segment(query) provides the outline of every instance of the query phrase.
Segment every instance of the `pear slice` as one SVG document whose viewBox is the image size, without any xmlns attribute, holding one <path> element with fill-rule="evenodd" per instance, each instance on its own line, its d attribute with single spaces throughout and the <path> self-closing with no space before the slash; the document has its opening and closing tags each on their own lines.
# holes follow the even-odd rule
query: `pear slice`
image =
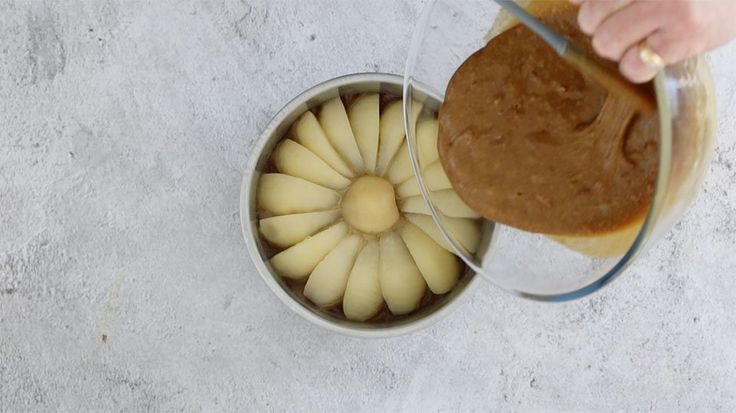
<svg viewBox="0 0 736 413">
<path fill-rule="evenodd" d="M 298 142 L 318 156 L 339 173 L 344 176 L 350 178 L 354 176 L 353 172 L 347 164 L 342 159 L 338 153 L 329 141 L 317 119 L 311 111 L 306 111 L 294 124 L 292 130 L 292 134 Z"/>
<path fill-rule="evenodd" d="M 442 216 L 442 222 L 444 227 L 454 238 L 458 243 L 471 253 L 475 253 L 481 238 L 480 229 L 480 224 L 477 220 L 461 218 L 452 218 Z M 450 252 L 454 253 L 454 250 L 446 242 L 439 229 L 431 216 L 427 215 L 409 213 L 404 215 L 408 221 L 412 223 L 418 227 L 434 240 L 438 244 Z"/>
<path fill-rule="evenodd" d="M 481 216 L 464 203 L 454 190 L 450 189 L 446 190 L 436 191 L 430 193 L 430 197 L 439 210 L 445 215 L 449 217 L 460 218 L 478 218 Z"/>
<path fill-rule="evenodd" d="M 348 227 L 345 223 L 340 222 L 302 241 L 272 257 L 270 261 L 277 273 L 284 277 L 298 280 L 303 279 L 308 276 L 330 251 L 347 235 Z"/>
<path fill-rule="evenodd" d="M 325 257 L 315 268 L 310 275 L 304 289 L 304 296 L 317 305 L 321 307 L 325 307 L 333 305 L 340 302 L 344 294 L 350 273 L 356 257 L 362 243 L 361 237 L 357 235 L 351 235 L 344 239 L 330 252 Z"/>
<path fill-rule="evenodd" d="M 337 220 L 340 215 L 339 209 L 328 211 L 323 211 L 288 215 L 276 216 L 259 220 L 259 230 L 266 240 L 281 248 L 287 248 L 301 241 Z"/>
<path fill-rule="evenodd" d="M 440 162 L 436 161 L 427 167 L 423 173 L 425 184 L 430 191 L 434 191 L 448 189 L 452 189 L 452 186 Z M 422 195 L 417 180 L 413 176 L 400 183 L 397 187 L 396 192 L 399 199 L 402 199 Z M 389 169 L 389 180 L 390 178 L 390 174 L 393 169 Z M 397 157 L 394 162 L 398 159 L 398 154 Z"/>
<path fill-rule="evenodd" d="M 403 142 L 398 151 L 394 157 L 386 173 L 386 178 L 395 185 L 397 185 L 405 181 L 409 178 L 414 176 L 414 173 L 409 155 L 407 143 Z"/>
<path fill-rule="evenodd" d="M 369 174 L 374 174 L 378 155 L 380 119 L 380 100 L 379 95 L 375 93 L 360 95 L 350 106 L 347 111 L 349 120 L 352 128 L 355 139 L 364 163 L 364 170 Z"/>
<path fill-rule="evenodd" d="M 400 210 L 405 213 L 411 213 L 418 214 L 431 215 L 429 210 L 425 203 L 424 199 L 420 196 L 414 196 L 407 198 L 403 199 L 400 203 Z"/>
<path fill-rule="evenodd" d="M 408 223 L 401 228 L 401 236 L 413 259 L 420 271 L 430 290 L 436 294 L 444 294 L 451 290 L 456 284 L 462 267 L 457 257 L 439 245 L 420 229 L 412 223 Z"/>
<path fill-rule="evenodd" d="M 384 301 L 381 290 L 379 279 L 379 246 L 378 241 L 372 240 L 365 245 L 358 255 L 348 279 L 347 285 L 343 299 L 343 310 L 347 319 L 358 321 L 364 321 L 369 319 L 376 315 L 381 309 Z"/>
<path fill-rule="evenodd" d="M 453 237 L 470 253 L 476 253 L 481 240 L 481 222 L 476 219 L 442 217 L 442 224 Z"/>
<path fill-rule="evenodd" d="M 425 184 L 430 191 L 437 191 L 447 189 L 452 189 L 452 185 L 444 170 L 444 169 L 440 161 L 435 161 L 423 170 L 423 175 Z"/>
<path fill-rule="evenodd" d="M 425 168 L 439 159 L 439 155 L 437 146 L 439 123 L 435 117 L 430 119 L 424 119 L 418 122 L 416 136 L 417 134 L 417 151 L 419 163 L 423 170 Z"/>
<path fill-rule="evenodd" d="M 258 187 L 257 200 L 259 207 L 275 215 L 284 215 L 330 209 L 338 205 L 340 196 L 337 192 L 303 179 L 280 173 L 262 174 Z"/>
<path fill-rule="evenodd" d="M 319 114 L 319 121 L 327 137 L 337 151 L 348 163 L 357 174 L 361 175 L 364 170 L 363 160 L 351 127 L 350 122 L 341 99 L 338 97 L 324 103 L 321 108 Z"/>
<path fill-rule="evenodd" d="M 431 216 L 427 215 L 412 213 L 406 213 L 405 216 L 409 222 L 415 225 L 423 231 L 435 241 L 439 245 L 450 252 L 454 252 L 449 244 L 445 240 L 436 224 Z"/>
<path fill-rule="evenodd" d="M 340 190 L 345 188 L 350 185 L 350 180 L 339 174 L 319 157 L 303 146 L 293 140 L 287 139 L 280 143 L 273 156 L 274 161 L 278 170 L 283 173 L 308 180 L 309 181 L 330 188 Z"/>
<path fill-rule="evenodd" d="M 413 175 L 412 177 L 403 182 L 397 186 L 396 193 L 398 198 L 402 199 L 422 195 L 416 178 Z"/>
<path fill-rule="evenodd" d="M 448 217 L 459 218 L 479 218 L 480 216 L 463 202 L 453 189 L 448 190 L 444 190 L 432 192 L 430 194 L 431 199 L 437 210 Z M 407 197 L 401 201 L 400 210 L 405 213 L 411 213 L 431 215 L 429 210 L 421 196 Z"/>
<path fill-rule="evenodd" d="M 381 115 L 380 122 L 378 159 L 377 161 L 376 174 L 383 177 L 391 161 L 404 140 L 405 134 L 403 115 L 403 108 L 402 99 L 388 104 Z M 412 105 L 412 117 L 411 122 L 416 124 L 416 120 L 422 108 L 422 104 L 413 100 Z"/>
<path fill-rule="evenodd" d="M 406 314 L 415 310 L 419 305 L 426 291 L 426 284 L 420 272 L 400 236 L 392 232 L 383 235 L 380 239 L 379 278 L 382 294 L 391 312 L 396 315 Z"/>
</svg>

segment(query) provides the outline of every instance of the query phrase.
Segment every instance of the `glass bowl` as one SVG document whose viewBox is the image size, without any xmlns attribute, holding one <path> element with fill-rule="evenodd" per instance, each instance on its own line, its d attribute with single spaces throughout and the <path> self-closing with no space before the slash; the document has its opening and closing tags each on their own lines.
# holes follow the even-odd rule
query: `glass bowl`
<svg viewBox="0 0 736 413">
<path fill-rule="evenodd" d="M 496 286 L 521 297 L 545 301 L 566 301 L 584 296 L 600 289 L 621 274 L 642 252 L 671 228 L 687 209 L 699 191 L 713 151 L 713 134 L 715 122 L 715 103 L 710 69 L 704 57 L 699 56 L 666 68 L 658 74 L 654 82 L 660 122 L 659 151 L 659 166 L 652 202 L 645 219 L 610 234 L 593 237 L 554 237 L 525 231 L 487 221 L 483 247 L 474 254 L 469 253 L 453 233 L 451 222 L 442 213 L 442 200 L 425 182 L 414 126 L 405 122 L 410 153 L 420 189 L 430 213 L 439 226 L 443 236 L 470 268 Z M 410 112 L 413 99 L 421 102 L 422 98 L 418 85 L 442 99 L 450 78 L 467 57 L 485 45 L 490 38 L 515 24 L 514 20 L 491 0 L 430 0 L 423 11 L 414 33 L 405 71 L 404 84 L 405 120 Z M 519 1 L 531 11 L 554 2 L 549 0 Z"/>
</svg>

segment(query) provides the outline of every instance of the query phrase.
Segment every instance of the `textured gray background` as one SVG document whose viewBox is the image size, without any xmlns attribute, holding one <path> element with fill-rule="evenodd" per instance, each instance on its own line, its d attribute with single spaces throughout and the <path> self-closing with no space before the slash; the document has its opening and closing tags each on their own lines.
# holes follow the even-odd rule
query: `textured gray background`
<svg viewBox="0 0 736 413">
<path fill-rule="evenodd" d="M 360 71 L 401 72 L 410 34 L 422 4 L 410 2 L 220 0 L 139 2 L 130 0 L 62 1 L 0 1 L 0 411 L 238 410 L 245 411 L 353 411 L 614 410 L 736 410 L 736 253 L 736 169 L 736 74 L 736 47 L 726 48 L 711 56 L 719 94 L 718 152 L 700 197 L 681 223 L 622 278 L 598 295 L 569 304 L 545 305 L 519 300 L 486 286 L 454 314 L 429 330 L 397 339 L 365 341 L 337 336 L 313 327 L 287 310 L 267 289 L 247 257 L 238 222 L 238 189 L 251 142 L 283 103 L 308 86 L 337 75 Z"/>
</svg>

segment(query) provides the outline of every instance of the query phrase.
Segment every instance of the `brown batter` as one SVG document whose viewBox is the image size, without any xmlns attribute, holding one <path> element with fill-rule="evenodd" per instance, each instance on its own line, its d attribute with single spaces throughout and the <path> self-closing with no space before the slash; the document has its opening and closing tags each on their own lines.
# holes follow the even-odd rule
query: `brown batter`
<svg viewBox="0 0 736 413">
<path fill-rule="evenodd" d="M 456 191 L 467 204 L 490 220 L 533 232 L 562 235 L 591 235 L 611 231 L 641 219 L 647 210 L 652 198 L 658 163 L 658 116 L 640 114 L 627 99 L 611 95 L 560 59 L 550 47 L 523 26 L 519 25 L 499 35 L 464 62 L 451 79 L 439 116 L 439 151 L 442 163 Z M 567 7 L 544 10 L 540 18 L 569 39 L 592 52 L 589 39 L 577 28 L 575 8 Z"/>
</svg>

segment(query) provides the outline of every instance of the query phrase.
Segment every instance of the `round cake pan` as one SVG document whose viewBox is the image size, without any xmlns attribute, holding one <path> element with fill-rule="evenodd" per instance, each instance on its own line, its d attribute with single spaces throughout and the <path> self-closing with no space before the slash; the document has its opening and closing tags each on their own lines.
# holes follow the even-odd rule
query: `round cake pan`
<svg viewBox="0 0 736 413">
<path fill-rule="evenodd" d="M 383 338 L 406 334 L 432 325 L 452 311 L 468 298 L 481 281 L 469 269 L 454 289 L 428 305 L 407 316 L 388 322 L 353 322 L 325 312 L 294 292 L 271 267 L 268 261 L 268 248 L 263 243 L 258 231 L 258 219 L 256 205 L 256 192 L 260 176 L 266 167 L 270 156 L 277 143 L 285 136 L 293 122 L 307 110 L 318 107 L 324 102 L 337 96 L 359 93 L 378 92 L 393 95 L 398 98 L 402 97 L 403 77 L 395 75 L 376 73 L 362 73 L 338 77 L 319 84 L 305 91 L 284 106 L 274 117 L 254 144 L 242 183 L 240 209 L 242 230 L 251 259 L 262 278 L 275 295 L 289 308 L 311 323 L 337 333 L 359 337 Z M 415 90 L 424 101 L 425 107 L 437 109 L 441 101 L 434 92 L 415 85 Z"/>
</svg>

